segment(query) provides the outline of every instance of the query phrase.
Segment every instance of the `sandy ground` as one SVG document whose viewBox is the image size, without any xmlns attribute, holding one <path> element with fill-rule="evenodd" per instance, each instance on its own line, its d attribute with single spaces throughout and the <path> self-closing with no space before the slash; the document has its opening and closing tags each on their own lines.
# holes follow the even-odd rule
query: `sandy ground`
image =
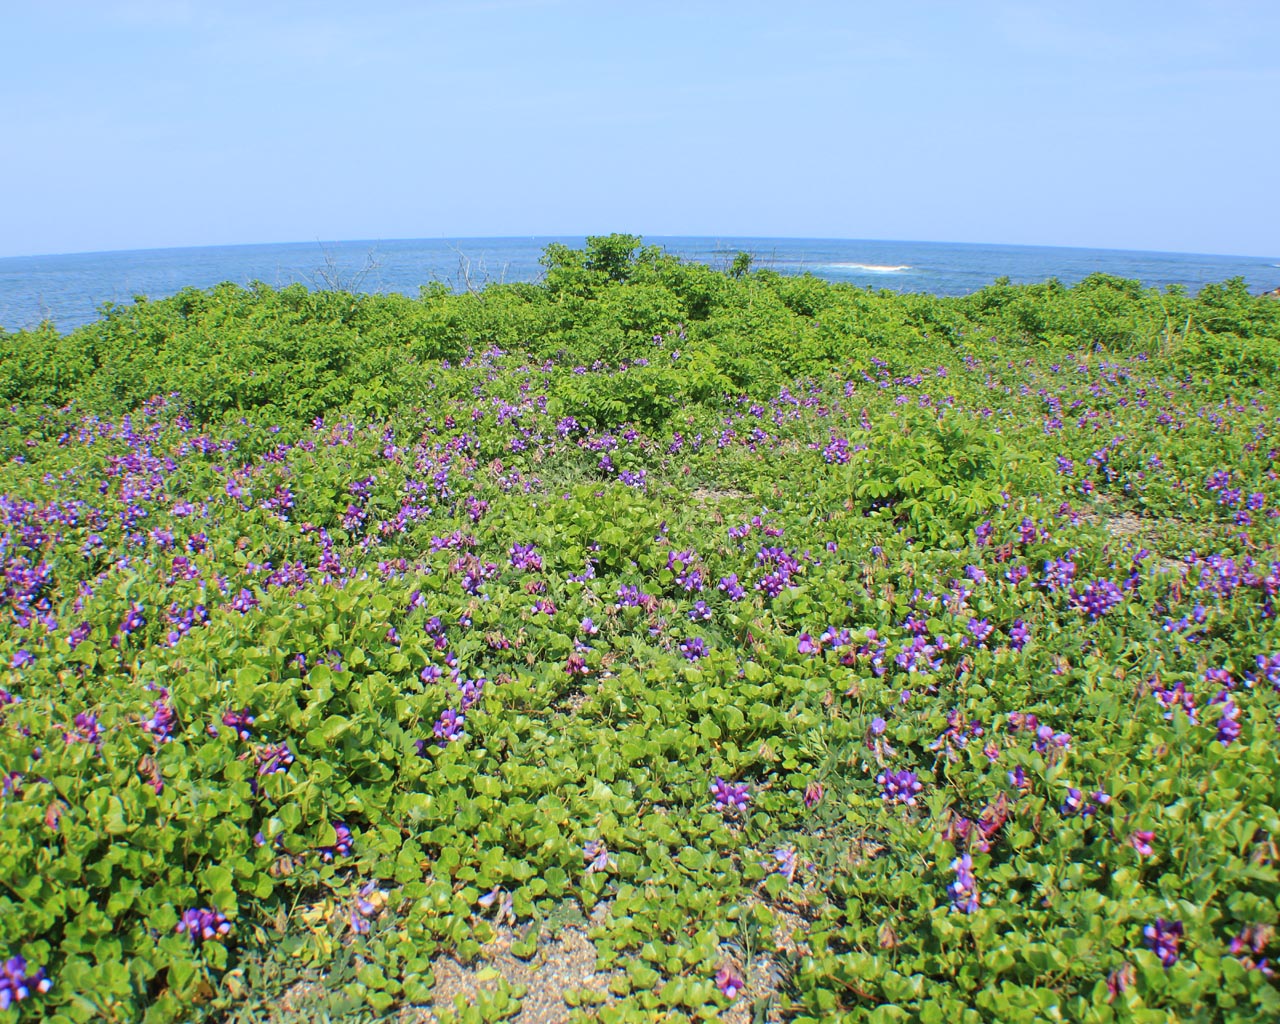
<svg viewBox="0 0 1280 1024">
<path fill-rule="evenodd" d="M 455 1007 L 458 996 L 468 1003 L 477 992 L 496 992 L 501 982 L 525 989 L 520 1010 L 509 1019 L 515 1024 L 560 1024 L 575 1016 L 590 1021 L 594 1010 L 618 1002 L 609 985 L 627 976 L 623 969 L 596 970 L 596 952 L 586 933 L 606 919 L 607 905 L 600 904 L 586 924 L 568 924 L 552 934 L 542 934 L 535 956 L 523 960 L 510 952 L 517 935 L 510 928 L 502 927 L 476 960 L 467 965 L 451 957 L 442 957 L 433 964 L 435 980 L 431 1005 L 407 1006 L 386 1018 L 401 1024 L 439 1024 L 438 1010 Z M 774 912 L 779 921 L 773 937 L 779 953 L 757 955 L 748 967 L 726 947 L 723 963 L 732 964 L 746 980 L 746 988 L 718 1019 L 730 1024 L 752 1024 L 754 1004 L 775 995 L 793 960 L 804 952 L 805 920 L 797 914 L 775 906 Z M 280 999 L 279 1008 L 288 1019 L 303 1016 L 323 998 L 323 990 L 314 981 L 295 985 Z M 568 991 L 597 993 L 574 1009 L 563 998 Z M 783 1021 L 775 1000 L 770 1001 L 764 1020 L 772 1024 Z"/>
</svg>

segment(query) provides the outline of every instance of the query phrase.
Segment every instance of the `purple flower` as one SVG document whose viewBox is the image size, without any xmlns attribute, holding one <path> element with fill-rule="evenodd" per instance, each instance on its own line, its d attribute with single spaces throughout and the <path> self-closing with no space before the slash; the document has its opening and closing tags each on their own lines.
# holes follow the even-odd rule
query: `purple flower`
<svg viewBox="0 0 1280 1024">
<path fill-rule="evenodd" d="M 188 934 L 193 940 L 206 941 L 225 937 L 232 931 L 232 925 L 221 912 L 205 908 L 195 908 L 184 911 L 175 932 Z"/>
<path fill-rule="evenodd" d="M 636 585 L 623 585 L 618 588 L 617 599 L 620 606 L 625 607 L 643 607 L 652 601 L 652 597 L 642 592 Z"/>
<path fill-rule="evenodd" d="M 883 787 L 882 800 L 887 803 L 898 803 L 915 807 L 917 794 L 923 789 L 916 772 L 904 771 L 886 771 L 877 776 L 875 781 Z"/>
<path fill-rule="evenodd" d="M 709 787 L 717 810 L 745 810 L 750 799 L 749 792 L 749 783 L 730 783 L 717 776 Z"/>
<path fill-rule="evenodd" d="M 1036 738 L 1032 744 L 1032 748 L 1038 752 L 1048 752 L 1051 747 L 1062 749 L 1069 747 L 1071 740 L 1070 734 L 1055 732 L 1050 726 L 1041 724 L 1035 728 Z M 1033 715 L 1027 718 L 1035 719 Z"/>
<path fill-rule="evenodd" d="M 1050 591 L 1066 589 L 1074 578 L 1076 571 L 1076 566 L 1074 562 L 1065 558 L 1046 561 L 1043 566 L 1045 574 L 1043 584 Z"/>
<path fill-rule="evenodd" d="M 777 598 L 791 583 L 791 574 L 779 569 L 762 576 L 756 583 L 755 589 L 761 591 L 770 598 Z"/>
<path fill-rule="evenodd" d="M 1102 579 L 1091 582 L 1082 594 L 1073 590 L 1071 594 L 1072 603 L 1091 620 L 1097 620 L 1123 601 L 1123 593 L 1111 580 Z"/>
<path fill-rule="evenodd" d="M 230 603 L 231 608 L 243 615 L 253 608 L 259 606 L 259 601 L 252 591 L 246 588 L 242 588 L 236 596 Z"/>
<path fill-rule="evenodd" d="M 494 886 L 490 892 L 478 898 L 477 903 L 486 910 L 497 902 L 498 910 L 495 916 L 495 923 L 500 925 L 504 920 L 509 920 L 513 925 L 516 919 L 513 911 L 514 901 L 512 896 L 504 892 L 500 886 Z"/>
<path fill-rule="evenodd" d="M 1276 972 L 1267 958 L 1256 959 L 1272 941 L 1275 931 L 1273 925 L 1254 923 L 1248 925 L 1230 941 L 1230 955 L 1240 958 L 1240 963 L 1247 969 L 1257 971 L 1267 978 L 1275 977 Z"/>
<path fill-rule="evenodd" d="M 1231 696 L 1226 695 L 1225 691 L 1211 703 L 1218 703 L 1222 705 L 1223 710 L 1218 722 L 1217 738 L 1223 747 L 1229 746 L 1240 736 L 1241 726 L 1239 722 L 1240 709 Z"/>
<path fill-rule="evenodd" d="M 464 715 L 451 708 L 445 710 L 434 724 L 433 729 L 434 734 L 437 738 L 439 745 L 443 746 L 450 742 L 456 741 L 464 738 Z"/>
<path fill-rule="evenodd" d="M 152 718 L 145 720 L 142 724 L 143 729 L 162 743 L 166 743 L 172 740 L 177 717 L 168 701 L 168 690 L 161 690 L 161 699 L 154 701 Z"/>
<path fill-rule="evenodd" d="M 354 933 L 362 935 L 368 934 L 371 929 L 370 921 L 378 914 L 384 895 L 377 887 L 376 880 L 370 880 L 358 890 L 353 899 L 353 904 L 349 914 L 349 922 Z"/>
<path fill-rule="evenodd" d="M 332 825 L 336 837 L 334 845 L 319 847 L 316 852 L 320 855 L 322 861 L 327 863 L 332 862 L 335 857 L 345 857 L 351 855 L 353 848 L 353 837 L 349 827 L 339 821 L 333 821 Z"/>
<path fill-rule="evenodd" d="M 824 788 L 822 783 L 814 781 L 808 784 L 804 792 L 803 798 L 803 802 L 806 809 L 811 809 L 822 801 L 824 794 Z"/>
<path fill-rule="evenodd" d="M 1198 724 L 1198 714 L 1194 696 L 1191 692 L 1187 691 L 1183 680 L 1178 680 L 1173 687 L 1165 688 L 1155 679 L 1151 682 L 1151 693 L 1167 710 L 1163 716 L 1167 719 L 1172 720 L 1176 709 L 1181 708 L 1192 724 Z"/>
<path fill-rule="evenodd" d="M 769 868 L 781 875 L 789 882 L 793 881 L 798 865 L 796 850 L 792 847 L 784 847 L 774 850 L 771 855 L 773 862 L 767 861 L 762 862 L 762 866 Z"/>
<path fill-rule="evenodd" d="M 1152 845 L 1155 838 L 1155 832 L 1147 830 L 1137 830 L 1130 834 L 1129 843 L 1140 856 L 1153 856 L 1155 851 Z"/>
<path fill-rule="evenodd" d="M 33 992 L 43 994 L 51 990 L 52 985 L 43 968 L 37 968 L 29 974 L 27 961 L 21 956 L 14 956 L 0 963 L 0 1012 L 7 1011 L 13 1004 L 25 1001 Z"/>
<path fill-rule="evenodd" d="M 67 639 L 71 649 L 74 650 L 91 634 L 92 626 L 88 621 L 84 621 L 78 626 L 72 629 L 68 635 Z"/>
<path fill-rule="evenodd" d="M 145 626 L 147 621 L 144 615 L 142 606 L 131 603 L 128 611 L 119 628 L 119 632 L 128 635 Z"/>
<path fill-rule="evenodd" d="M 523 571 L 540 571 L 543 566 L 542 558 L 533 544 L 514 544 L 509 553 L 510 563 L 513 568 Z"/>
<path fill-rule="evenodd" d="M 870 730 L 873 735 L 878 736 L 882 735 L 886 731 L 887 723 L 883 717 L 877 716 L 873 718 L 870 726 Z"/>
<path fill-rule="evenodd" d="M 1014 650 L 1022 650 L 1029 638 L 1030 632 L 1026 624 L 1020 619 L 1014 621 L 1013 625 L 1010 631 L 1010 643 Z"/>
<path fill-rule="evenodd" d="M 587 862 L 586 873 L 590 874 L 598 872 L 603 872 L 614 866 L 614 862 L 604 842 L 599 840 L 590 840 L 584 844 L 584 857 Z"/>
<path fill-rule="evenodd" d="M 1102 807 L 1109 803 L 1111 799 L 1109 795 L 1102 791 L 1095 791 L 1087 797 L 1080 790 L 1069 786 L 1066 799 L 1060 809 L 1061 813 L 1068 815 L 1079 814 L 1086 818 L 1090 817 Z"/>
<path fill-rule="evenodd" d="M 696 661 L 706 656 L 709 652 L 704 640 L 699 637 L 695 637 L 684 640 L 678 647 L 684 657 L 690 661 Z"/>
<path fill-rule="evenodd" d="M 732 1000 L 742 991 L 745 986 L 743 979 L 732 967 L 724 966 L 717 971 L 715 978 L 716 986 L 726 998 Z"/>
<path fill-rule="evenodd" d="M 221 718 L 222 724 L 233 729 L 238 739 L 242 741 L 247 741 L 253 736 L 250 728 L 254 723 L 254 717 L 247 708 L 239 711 L 229 711 L 224 713 Z M 217 735 L 217 726 L 210 726 L 210 734 Z"/>
<path fill-rule="evenodd" d="M 957 877 L 947 888 L 954 909 L 967 914 L 974 912 L 980 907 L 976 879 L 973 873 L 972 856 L 966 853 L 961 857 L 953 860 L 950 867 Z"/>
<path fill-rule="evenodd" d="M 255 752 L 256 773 L 258 777 L 287 773 L 289 766 L 294 762 L 294 757 L 286 741 L 277 745 L 265 745 L 258 748 Z M 257 792 L 255 780 L 254 792 Z"/>
<path fill-rule="evenodd" d="M 739 582 L 737 574 L 733 573 L 720 579 L 718 585 L 718 589 L 724 593 L 732 600 L 736 601 L 741 600 L 746 597 L 746 592 Z"/>
<path fill-rule="evenodd" d="M 1158 917 L 1154 923 L 1146 926 L 1143 931 L 1144 943 L 1155 952 L 1166 969 L 1172 966 L 1179 959 L 1179 945 L 1184 932 L 1182 921 L 1168 921 Z"/>
<path fill-rule="evenodd" d="M 823 458 L 829 464 L 846 464 L 850 459 L 850 455 L 848 441 L 842 438 L 835 437 L 823 450 Z"/>
<path fill-rule="evenodd" d="M 482 696 L 488 680 L 482 676 L 469 680 L 457 680 L 457 687 L 461 695 L 460 700 L 461 709 L 464 711 L 478 703 Z"/>
<path fill-rule="evenodd" d="M 1257 676 L 1269 683 L 1276 689 L 1280 691 L 1280 653 L 1269 655 L 1260 654 L 1256 656 Z"/>
<path fill-rule="evenodd" d="M 101 742 L 101 728 L 97 716 L 87 712 L 80 712 L 74 718 L 74 725 L 72 731 L 64 733 L 64 740 L 67 744 L 78 742 L 98 744 Z"/>
<path fill-rule="evenodd" d="M 979 619 L 971 617 L 967 624 L 967 629 L 969 633 L 979 645 L 985 645 L 986 641 L 991 635 L 995 628 L 985 619 Z"/>
<path fill-rule="evenodd" d="M 1120 967 L 1110 972 L 1106 980 L 1107 994 L 1107 1002 L 1112 1003 L 1121 994 L 1136 983 L 1137 977 L 1133 965 L 1126 963 Z"/>
<path fill-rule="evenodd" d="M 35 661 L 34 655 L 29 651 L 25 649 L 20 649 L 13 654 L 11 664 L 12 668 L 16 670 L 31 664 Z"/>
</svg>

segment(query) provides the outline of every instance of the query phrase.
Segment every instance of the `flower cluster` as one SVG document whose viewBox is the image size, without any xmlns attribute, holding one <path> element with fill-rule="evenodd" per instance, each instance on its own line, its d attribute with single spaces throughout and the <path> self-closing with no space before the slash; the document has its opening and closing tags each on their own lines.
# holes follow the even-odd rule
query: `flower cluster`
<svg viewBox="0 0 1280 1024">
<path fill-rule="evenodd" d="M 4 1012 L 15 1004 L 25 1001 L 34 993 L 43 994 L 50 991 L 52 984 L 43 968 L 29 969 L 26 959 L 21 956 L 14 956 L 0 963 L 0 1012 Z"/>
<path fill-rule="evenodd" d="M 689 661 L 696 661 L 708 655 L 709 651 L 704 640 L 700 637 L 694 637 L 683 640 L 679 645 L 679 649 L 682 655 Z"/>
<path fill-rule="evenodd" d="M 345 823 L 335 820 L 332 824 L 336 837 L 333 845 L 320 847 L 316 851 L 322 861 L 327 863 L 333 861 L 335 857 L 346 857 L 352 853 L 354 844 L 353 836 L 350 829 Z"/>
<path fill-rule="evenodd" d="M 882 786 L 882 799 L 885 803 L 900 804 L 915 807 L 916 797 L 923 788 L 916 773 L 912 771 L 884 771 L 876 777 L 876 782 Z"/>
<path fill-rule="evenodd" d="M 1111 580 L 1102 579 L 1091 582 L 1083 592 L 1072 591 L 1071 595 L 1072 603 L 1091 620 L 1098 620 L 1123 601 L 1123 592 Z"/>
<path fill-rule="evenodd" d="M 1183 922 L 1157 918 L 1155 922 L 1144 927 L 1143 932 L 1144 942 L 1159 958 L 1165 969 L 1172 967 L 1179 957 L 1179 947 L 1184 933 Z"/>
<path fill-rule="evenodd" d="M 745 810 L 750 799 L 748 783 L 730 783 L 717 776 L 710 785 L 710 790 L 716 809 L 722 811 L 728 810 L 735 811 Z"/>
<path fill-rule="evenodd" d="M 222 912 L 206 908 L 192 908 L 183 912 L 175 932 L 188 934 L 194 941 L 207 941 L 224 938 L 232 932 L 232 925 Z"/>
<path fill-rule="evenodd" d="M 371 930 L 372 921 L 378 916 L 385 902 L 386 896 L 377 886 L 376 880 L 370 880 L 360 887 L 354 895 L 348 915 L 348 922 L 353 932 L 358 935 L 367 935 Z"/>
<path fill-rule="evenodd" d="M 1064 802 L 1060 808 L 1061 813 L 1068 816 L 1077 815 L 1087 818 L 1093 815 L 1103 807 L 1110 803 L 1111 797 L 1103 791 L 1095 791 L 1086 797 L 1080 789 L 1069 787 Z"/>
<path fill-rule="evenodd" d="M 727 998 L 733 1001 L 745 986 L 744 980 L 736 970 L 729 966 L 723 966 L 716 972 L 715 981 L 718 990 Z"/>
<path fill-rule="evenodd" d="M 583 852 L 586 863 L 586 874 L 608 871 L 611 867 L 616 867 L 616 863 L 604 842 L 600 840 L 590 840 L 585 843 Z"/>
<path fill-rule="evenodd" d="M 972 913 L 980 907 L 976 878 L 973 872 L 972 857 L 967 853 L 951 862 L 951 869 L 956 875 L 955 880 L 947 886 L 947 890 L 955 909 L 964 913 Z"/>
</svg>

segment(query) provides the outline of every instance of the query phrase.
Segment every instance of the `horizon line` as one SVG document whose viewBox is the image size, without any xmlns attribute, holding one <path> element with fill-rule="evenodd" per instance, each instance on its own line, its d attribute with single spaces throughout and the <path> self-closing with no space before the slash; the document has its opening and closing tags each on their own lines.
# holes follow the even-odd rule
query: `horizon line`
<svg viewBox="0 0 1280 1024">
<path fill-rule="evenodd" d="M 359 244 L 375 246 L 382 243 L 438 242 L 447 243 L 526 240 L 551 242 L 606 236 L 611 233 L 559 234 L 456 235 L 274 241 L 269 241 L 137 247 L 124 249 L 96 249 L 16 254 L 0 256 L 0 261 L 55 258 L 77 256 L 102 256 L 218 249 L 263 248 L 286 246 L 318 246 Z M 1237 259 L 1280 260 L 1280 256 L 1270 255 L 1072 245 L 929 239 L 856 238 L 836 236 L 780 235 L 734 235 L 712 234 L 689 235 L 637 234 L 643 244 L 652 240 L 744 241 L 829 242 L 963 246 L 979 248 L 1043 249 L 1164 255 L 1227 257 Z M 625 235 L 632 232 L 611 232 Z"/>
</svg>

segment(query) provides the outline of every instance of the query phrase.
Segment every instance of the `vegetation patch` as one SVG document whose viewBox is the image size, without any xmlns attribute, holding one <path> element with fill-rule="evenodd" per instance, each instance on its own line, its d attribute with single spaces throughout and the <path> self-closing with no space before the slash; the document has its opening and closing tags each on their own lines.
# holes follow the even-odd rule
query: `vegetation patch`
<svg viewBox="0 0 1280 1024">
<path fill-rule="evenodd" d="M 443 1020 L 1252 1021 L 1280 1014 L 1274 970 L 1280 909 L 1280 649 L 1276 408 L 1280 307 L 1230 282 L 1191 296 L 1095 275 L 1075 288 L 998 284 L 961 300 L 877 292 L 757 271 L 684 265 L 627 235 L 547 250 L 545 282 L 418 299 L 228 286 L 105 310 L 101 321 L 61 337 L 48 328 L 0 337 L 0 775 L 0 1019 L 60 1021 Z"/>
</svg>

